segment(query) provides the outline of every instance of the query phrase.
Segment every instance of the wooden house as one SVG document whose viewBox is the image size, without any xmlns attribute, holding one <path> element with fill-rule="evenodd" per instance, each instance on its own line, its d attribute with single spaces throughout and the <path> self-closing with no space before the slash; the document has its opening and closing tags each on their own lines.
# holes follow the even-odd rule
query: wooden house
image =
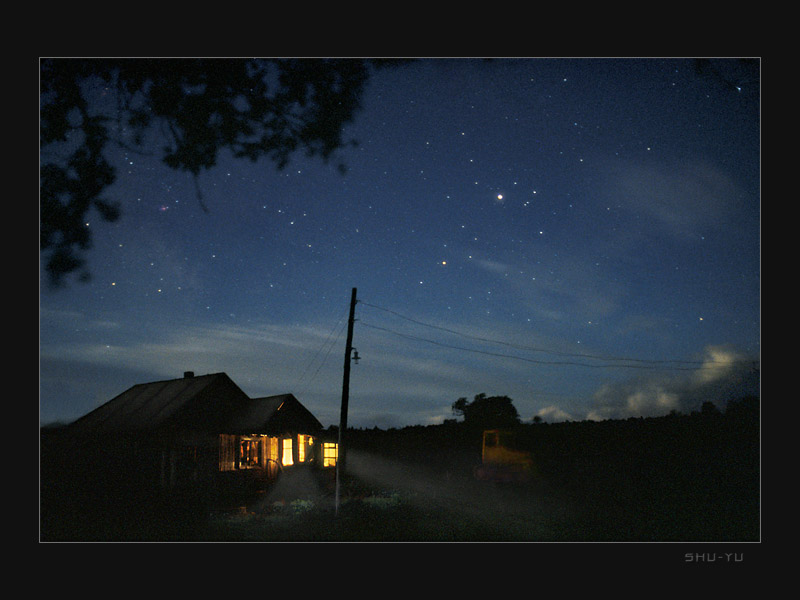
<svg viewBox="0 0 800 600">
<path fill-rule="evenodd" d="M 264 469 L 269 478 L 274 478 L 281 469 L 309 463 L 318 463 L 322 466 L 334 466 L 324 460 L 325 443 L 321 442 L 322 425 L 291 393 L 269 397 L 250 399 L 231 419 L 224 433 L 219 434 L 219 468 L 220 472 L 253 468 Z"/>
<path fill-rule="evenodd" d="M 335 446 L 322 443 L 323 425 L 291 394 L 251 399 L 224 373 L 196 376 L 188 371 L 182 378 L 136 385 L 77 420 L 69 426 L 69 437 L 72 441 L 72 455 L 83 465 L 114 485 L 164 491 L 197 488 L 208 490 L 249 482 L 269 483 L 283 470 L 305 465 L 327 467 L 335 465 Z"/>
</svg>

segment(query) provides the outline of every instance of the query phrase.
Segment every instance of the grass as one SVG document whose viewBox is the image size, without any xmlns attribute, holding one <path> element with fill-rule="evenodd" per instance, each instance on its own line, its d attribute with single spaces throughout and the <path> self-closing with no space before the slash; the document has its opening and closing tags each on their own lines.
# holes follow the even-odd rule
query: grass
<svg viewBox="0 0 800 600">
<path fill-rule="evenodd" d="M 451 480 L 448 486 L 433 487 L 428 480 L 416 487 L 395 487 L 353 477 L 348 480 L 337 511 L 330 489 L 321 493 L 276 499 L 280 494 L 267 497 L 232 511 L 214 514 L 203 528 L 195 531 L 196 538 L 211 541 L 320 542 L 489 542 L 512 541 L 562 541 L 586 534 L 588 529 L 579 512 L 572 509 L 568 501 L 545 486 L 497 486 L 469 479 Z"/>
<path fill-rule="evenodd" d="M 212 516 L 204 532 L 205 539 L 212 541 L 337 542 L 486 541 L 501 539 L 486 524 L 478 520 L 464 518 L 446 508 L 434 505 L 423 507 L 396 494 L 371 496 L 344 500 L 337 511 L 329 505 L 319 505 L 307 500 L 296 500 L 284 505 L 277 503 L 264 510 Z"/>
<path fill-rule="evenodd" d="M 758 539 L 758 506 L 750 502 L 738 502 L 723 490 L 706 499 L 707 484 L 646 486 L 624 478 L 600 479 L 598 485 L 568 486 L 542 477 L 523 485 L 494 484 L 475 480 L 468 472 L 448 471 L 394 459 L 352 454 L 350 474 L 343 483 L 338 511 L 334 502 L 335 483 L 330 470 L 296 469 L 284 472 L 277 481 L 253 497 L 225 501 L 210 512 L 209 505 L 170 496 L 167 506 L 139 503 L 117 504 L 118 498 L 94 498 L 93 504 L 79 496 L 68 503 L 66 495 L 49 490 L 47 506 L 52 509 L 42 514 L 42 534 L 44 541 L 178 541 L 201 542 L 503 542 L 750 541 Z"/>
</svg>

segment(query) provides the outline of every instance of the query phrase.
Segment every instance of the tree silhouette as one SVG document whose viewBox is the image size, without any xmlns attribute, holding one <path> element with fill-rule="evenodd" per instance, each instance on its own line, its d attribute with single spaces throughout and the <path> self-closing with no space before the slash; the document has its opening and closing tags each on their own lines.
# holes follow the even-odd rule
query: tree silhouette
<svg viewBox="0 0 800 600">
<path fill-rule="evenodd" d="M 471 403 L 464 396 L 453 403 L 452 408 L 454 414 L 463 415 L 465 425 L 487 428 L 502 427 L 509 427 L 519 424 L 520 420 L 519 415 L 510 398 L 506 396 L 497 396 L 487 397 L 484 392 L 475 396 Z"/>
<path fill-rule="evenodd" d="M 40 246 L 51 283 L 58 285 L 66 275 L 85 267 L 83 253 L 91 247 L 91 233 L 84 225 L 88 211 L 95 209 L 106 222 L 120 218 L 120 204 L 102 196 L 115 179 L 115 169 L 103 152 L 111 143 L 133 151 L 153 152 L 152 135 L 162 134 L 162 146 L 155 151 L 169 167 L 196 175 L 215 166 L 220 150 L 229 149 L 235 158 L 266 159 L 282 170 L 296 151 L 327 160 L 349 143 L 342 139 L 342 127 L 354 117 L 371 68 L 395 62 L 352 59 L 43 59 L 40 64 Z M 89 272 L 84 269 L 79 277 L 87 280 Z M 198 186 L 198 198 L 205 211 L 201 195 Z"/>
<path fill-rule="evenodd" d="M 731 92 L 741 92 L 746 88 L 754 94 L 758 93 L 760 82 L 760 59 L 754 58 L 724 59 L 714 60 L 707 58 L 698 58 L 693 61 L 696 74 L 720 85 Z"/>
</svg>

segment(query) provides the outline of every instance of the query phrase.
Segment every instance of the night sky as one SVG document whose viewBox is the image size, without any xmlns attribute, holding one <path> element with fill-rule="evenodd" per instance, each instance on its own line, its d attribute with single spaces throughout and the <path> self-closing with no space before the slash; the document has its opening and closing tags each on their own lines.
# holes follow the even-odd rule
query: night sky
<svg viewBox="0 0 800 600">
<path fill-rule="evenodd" d="M 693 60 L 651 59 L 430 59 L 376 72 L 366 87 L 361 108 L 345 133 L 360 143 L 339 153 L 347 174 L 317 158 L 294 157 L 286 169 L 223 156 L 215 168 L 199 176 L 204 212 L 191 177 L 164 167 L 159 158 L 110 148 L 118 179 L 105 196 L 121 202 L 122 218 L 110 224 L 89 213 L 94 246 L 87 256 L 92 281 L 50 290 L 40 267 L 40 424 L 72 421 L 136 384 L 196 374 L 224 372 L 251 397 L 291 392 L 326 425 L 338 424 L 350 289 L 359 288 L 353 343 L 362 359 L 351 370 L 349 424 L 356 427 L 426 425 L 453 418 L 452 403 L 482 393 L 509 396 L 524 422 L 639 417 L 695 410 L 707 399 L 722 407 L 725 400 L 756 392 L 760 350 L 760 84 L 758 71 L 733 59 L 712 61 L 720 77 L 697 73 Z"/>
</svg>

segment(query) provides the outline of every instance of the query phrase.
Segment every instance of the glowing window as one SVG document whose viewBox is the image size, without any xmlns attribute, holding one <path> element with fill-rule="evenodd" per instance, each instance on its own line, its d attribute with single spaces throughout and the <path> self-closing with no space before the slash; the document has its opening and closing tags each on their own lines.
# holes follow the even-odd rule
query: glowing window
<svg viewBox="0 0 800 600">
<path fill-rule="evenodd" d="M 312 447 L 314 443 L 314 439 L 312 436 L 303 434 L 298 434 L 298 461 L 301 462 L 312 461 L 314 457 L 313 456 Z"/>
<path fill-rule="evenodd" d="M 282 466 L 289 466 L 293 464 L 292 449 L 292 438 L 283 438 Z"/>
<path fill-rule="evenodd" d="M 325 442 L 327 443 L 323 443 L 323 467 L 330 467 L 336 465 L 336 461 L 338 457 L 338 448 L 336 443 L 329 443 Z"/>
</svg>

